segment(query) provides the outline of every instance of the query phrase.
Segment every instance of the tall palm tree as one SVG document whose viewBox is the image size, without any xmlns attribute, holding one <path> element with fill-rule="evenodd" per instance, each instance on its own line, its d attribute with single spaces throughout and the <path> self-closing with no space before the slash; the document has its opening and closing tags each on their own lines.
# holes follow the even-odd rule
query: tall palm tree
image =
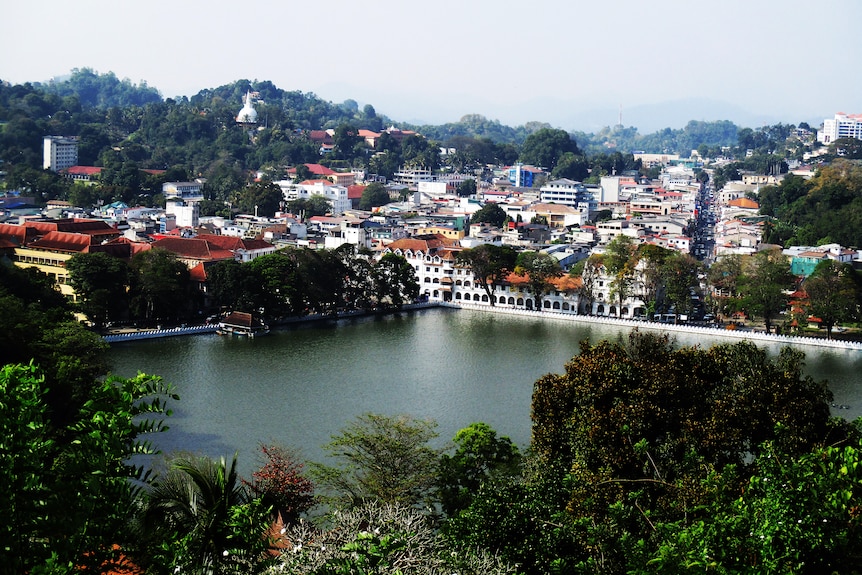
<svg viewBox="0 0 862 575">
<path fill-rule="evenodd" d="M 204 456 L 180 456 L 170 461 L 167 473 L 155 482 L 149 496 L 144 518 L 144 526 L 148 534 L 164 544 L 164 549 L 169 549 L 167 560 L 187 572 L 210 574 L 226 572 L 241 557 L 243 561 L 252 560 L 263 550 L 266 543 L 263 534 L 267 527 L 265 510 L 261 509 L 259 503 L 249 497 L 236 471 L 237 459 L 235 454 L 229 468 L 224 457 L 217 460 Z M 240 516 L 251 518 L 249 522 L 243 521 Z"/>
</svg>

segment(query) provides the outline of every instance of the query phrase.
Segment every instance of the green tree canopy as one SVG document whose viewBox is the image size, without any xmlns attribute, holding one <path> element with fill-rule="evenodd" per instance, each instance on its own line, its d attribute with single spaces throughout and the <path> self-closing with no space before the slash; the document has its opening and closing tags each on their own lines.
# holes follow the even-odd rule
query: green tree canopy
<svg viewBox="0 0 862 575">
<path fill-rule="evenodd" d="M 564 130 L 548 128 L 543 128 L 528 136 L 521 147 L 519 160 L 524 163 L 534 165 L 548 170 L 553 171 L 562 157 L 569 152 L 578 157 L 581 153 L 575 140 Z"/>
<path fill-rule="evenodd" d="M 453 455 L 443 454 L 439 462 L 438 491 L 443 511 L 450 517 L 469 506 L 473 496 L 477 493 L 484 482 L 504 473 L 514 474 L 518 469 L 520 458 L 519 450 L 508 437 L 498 437 L 496 431 L 484 423 L 476 422 L 458 431 L 453 439 L 455 450 Z"/>
<path fill-rule="evenodd" d="M 312 464 L 311 470 L 317 484 L 325 491 L 328 502 L 337 507 L 354 507 L 365 502 L 374 501 L 385 504 L 420 505 L 429 497 L 435 481 L 438 452 L 428 444 L 436 435 L 436 422 L 401 416 L 394 417 L 370 413 L 358 417 L 344 428 L 323 449 L 337 461 L 337 465 Z"/>
<path fill-rule="evenodd" d="M 487 223 L 495 227 L 501 227 L 506 218 L 506 212 L 496 203 L 492 202 L 488 202 L 481 208 L 475 212 L 470 217 L 470 223 Z"/>
<path fill-rule="evenodd" d="M 498 246 L 491 244 L 483 244 L 476 247 L 463 250 L 456 255 L 457 260 L 470 268 L 475 280 L 480 283 L 488 296 L 490 305 L 495 306 L 494 293 L 497 287 L 508 275 L 514 271 L 517 253 L 511 246 Z"/>
<path fill-rule="evenodd" d="M 545 376 L 535 383 L 532 406 L 533 448 L 549 470 L 554 470 L 569 492 L 567 509 L 574 524 L 590 525 L 577 537 L 602 571 L 617 572 L 635 555 L 638 544 L 653 549 L 656 523 L 710 521 L 710 515 L 701 508 L 715 495 L 705 482 L 713 471 L 735 478 L 727 493 L 738 493 L 757 468 L 752 464 L 770 442 L 783 454 L 796 458 L 818 446 L 830 445 L 856 433 L 847 425 L 830 419 L 828 403 L 831 396 L 823 384 L 802 375 L 802 354 L 786 347 L 776 358 L 748 343 L 718 345 L 711 348 L 673 348 L 665 337 L 633 333 L 627 344 L 603 342 L 594 346 L 583 342 L 581 353 L 566 365 L 565 374 Z"/>
<path fill-rule="evenodd" d="M 861 295 L 859 273 L 848 263 L 842 263 L 832 260 L 825 260 L 817 265 L 813 273 L 803 281 L 802 288 L 807 296 L 807 309 L 809 314 L 819 318 L 827 332 L 827 337 L 831 338 L 833 329 L 837 324 L 858 318 L 859 314 L 858 304 Z"/>
<path fill-rule="evenodd" d="M 739 280 L 739 290 L 742 297 L 742 305 L 751 313 L 763 318 L 767 332 L 771 331 L 772 321 L 785 307 L 788 301 L 787 293 L 791 290 L 795 278 L 790 271 L 790 265 L 779 249 L 758 252 L 748 259 L 743 261 L 743 273 Z"/>
<path fill-rule="evenodd" d="M 48 420 L 49 404 L 44 380 L 35 366 L 8 365 L 0 369 L 0 430 L 4 438 L 4 449 L 0 450 L 0 479 L 6 487 L 0 503 L 5 519 L 0 530 L 0 560 L 9 572 L 70 572 L 74 568 L 101 569 L 119 564 L 118 545 L 126 555 L 138 556 L 143 550 L 134 528 L 135 512 L 141 504 L 142 488 L 149 481 L 149 472 L 129 459 L 153 453 L 145 434 L 162 430 L 162 419 L 167 413 L 164 400 L 176 398 L 171 387 L 158 378 L 141 374 L 131 379 L 109 378 L 94 387 L 71 424 L 62 429 Z"/>
<path fill-rule="evenodd" d="M 359 204 L 359 209 L 364 210 L 371 210 L 376 207 L 382 206 L 387 204 L 391 201 L 389 193 L 385 186 L 382 183 L 374 182 L 365 187 L 362 193 Z"/>
<path fill-rule="evenodd" d="M 154 480 L 152 488 L 147 497 L 143 518 L 148 545 L 154 549 L 152 561 L 162 569 L 179 570 L 202 574 L 259 570 L 267 560 L 269 518 L 269 509 L 264 507 L 261 500 L 252 498 L 238 477 L 236 456 L 229 465 L 224 458 L 217 460 L 204 456 L 179 456 L 169 458 L 167 472 Z"/>
<path fill-rule="evenodd" d="M 188 317 L 194 300 L 195 294 L 188 267 L 176 258 L 174 254 L 162 249 L 156 248 L 136 254 L 131 261 L 132 277 L 130 292 L 133 316 L 147 323 L 178 322 Z"/>
<path fill-rule="evenodd" d="M 235 208 L 244 213 L 257 215 L 263 217 L 273 217 L 277 211 L 281 210 L 284 200 L 284 195 L 280 187 L 272 182 L 260 182 L 252 185 L 241 190 L 236 197 Z"/>
<path fill-rule="evenodd" d="M 389 305 L 398 307 L 404 304 L 413 302 L 419 295 L 419 286 L 413 266 L 409 264 L 404 257 L 393 253 L 386 253 L 372 266 L 372 280 L 375 294 L 378 305 L 383 306 Z"/>
<path fill-rule="evenodd" d="M 536 309 L 542 309 L 542 297 L 553 287 L 550 280 L 562 276 L 562 270 L 558 260 L 554 257 L 543 252 L 524 251 L 519 253 L 515 265 L 515 273 L 522 276 L 526 276 L 528 289 L 535 299 Z"/>
<path fill-rule="evenodd" d="M 66 264 L 71 285 L 81 299 L 80 307 L 89 320 L 99 327 L 110 321 L 117 321 L 123 318 L 129 309 L 127 295 L 130 274 L 128 265 L 126 261 L 103 252 L 75 254 Z"/>
</svg>

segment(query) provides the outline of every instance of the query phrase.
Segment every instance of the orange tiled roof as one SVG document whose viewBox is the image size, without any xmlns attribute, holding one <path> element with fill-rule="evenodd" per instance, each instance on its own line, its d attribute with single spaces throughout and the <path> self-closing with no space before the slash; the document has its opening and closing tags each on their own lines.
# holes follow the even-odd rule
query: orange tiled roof
<svg viewBox="0 0 862 575">
<path fill-rule="evenodd" d="M 760 204 L 748 198 L 743 197 L 732 200 L 728 203 L 729 206 L 748 209 L 758 209 Z"/>
<path fill-rule="evenodd" d="M 336 172 L 324 166 L 317 164 L 306 163 L 305 165 L 309 170 L 313 174 L 317 176 L 329 176 L 337 173 Z M 296 167 L 288 169 L 288 173 L 296 173 Z"/>
<path fill-rule="evenodd" d="M 451 240 L 440 234 L 424 234 L 415 236 L 411 238 L 403 238 L 394 241 L 387 246 L 393 252 L 399 248 L 403 251 L 410 250 L 414 252 L 418 251 L 422 251 L 427 254 L 440 248 L 453 246 L 457 244 L 457 240 Z"/>
<path fill-rule="evenodd" d="M 551 278 L 550 283 L 554 286 L 557 291 L 570 292 L 582 287 L 583 283 L 581 277 L 573 277 L 567 274 L 555 278 Z M 526 285 L 529 281 L 529 274 L 519 275 L 512 272 L 503 280 L 510 285 Z"/>
<path fill-rule="evenodd" d="M 205 267 L 203 261 L 194 267 L 190 271 L 190 279 L 201 283 L 206 282 L 207 278 Z"/>
<path fill-rule="evenodd" d="M 0 237 L 8 240 L 19 245 L 25 245 L 29 239 L 36 236 L 32 229 L 24 226 L 0 223 Z"/>
<path fill-rule="evenodd" d="M 89 166 L 85 166 L 75 165 L 61 171 L 70 175 L 81 175 L 92 176 L 101 174 L 102 169 L 101 167 Z"/>
<path fill-rule="evenodd" d="M 82 234 L 55 231 L 51 231 L 41 238 L 29 244 L 29 247 L 55 251 L 86 253 L 91 244 L 91 240 L 90 236 Z"/>
<path fill-rule="evenodd" d="M 173 253 L 182 258 L 203 261 L 213 261 L 234 259 L 233 253 L 201 239 L 195 238 L 165 237 L 153 243 L 151 247 L 164 249 Z"/>
</svg>

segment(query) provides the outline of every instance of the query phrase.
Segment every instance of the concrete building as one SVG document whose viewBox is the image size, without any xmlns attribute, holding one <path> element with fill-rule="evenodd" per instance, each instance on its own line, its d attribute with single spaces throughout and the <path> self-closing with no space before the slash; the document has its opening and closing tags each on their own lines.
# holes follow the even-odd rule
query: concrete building
<svg viewBox="0 0 862 575">
<path fill-rule="evenodd" d="M 507 178 L 510 184 L 518 187 L 531 188 L 536 177 L 544 172 L 540 169 L 532 166 L 524 165 L 519 163 L 508 168 L 506 172 Z"/>
<path fill-rule="evenodd" d="M 587 193 L 586 187 L 580 182 L 568 179 L 558 179 L 548 182 L 540 188 L 540 201 L 543 203 L 552 203 L 575 207 L 586 201 Z"/>
<path fill-rule="evenodd" d="M 202 201 L 204 197 L 202 189 L 202 184 L 198 182 L 165 182 L 162 187 L 162 193 L 167 201 L 176 200 L 180 200 L 185 203 Z"/>
<path fill-rule="evenodd" d="M 281 189 L 284 196 L 285 201 L 290 201 L 298 199 L 308 199 L 314 195 L 320 195 L 324 197 L 329 201 L 332 208 L 332 213 L 336 215 L 340 214 L 351 209 L 352 205 L 348 193 L 348 187 L 332 184 L 330 180 L 318 179 L 314 180 L 306 180 L 298 184 L 288 180 L 283 180 L 275 182 Z"/>
<path fill-rule="evenodd" d="M 197 227 L 199 223 L 199 204 L 204 198 L 201 182 L 165 182 L 162 188 L 166 201 L 165 214 L 175 216 L 175 226 L 180 227 Z"/>
<path fill-rule="evenodd" d="M 43 139 L 43 169 L 57 172 L 77 165 L 78 161 L 78 137 L 52 136 L 45 136 Z"/>
<path fill-rule="evenodd" d="M 817 132 L 817 141 L 827 145 L 841 138 L 853 138 L 862 140 L 862 114 L 847 114 L 840 112 L 835 114 L 833 119 L 824 119 L 823 128 Z"/>
<path fill-rule="evenodd" d="M 562 205 L 554 203 L 536 203 L 523 210 L 523 217 L 525 221 L 531 221 L 536 217 L 544 219 L 548 226 L 552 228 L 563 228 L 575 225 L 581 226 L 585 224 L 588 219 L 588 213 L 584 210 L 579 209 L 568 205 Z"/>
</svg>

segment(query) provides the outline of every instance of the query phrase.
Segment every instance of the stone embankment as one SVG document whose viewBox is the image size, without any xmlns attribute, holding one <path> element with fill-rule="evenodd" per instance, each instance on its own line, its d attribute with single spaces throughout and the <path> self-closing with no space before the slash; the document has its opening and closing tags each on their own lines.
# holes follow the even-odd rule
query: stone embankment
<svg viewBox="0 0 862 575">
<path fill-rule="evenodd" d="M 542 311 L 483 304 L 442 302 L 427 302 L 405 305 L 395 310 L 350 311 L 340 312 L 336 315 L 326 314 L 318 314 L 292 318 L 279 322 L 279 325 L 360 317 L 382 313 L 391 313 L 439 307 L 445 307 L 536 318 L 620 326 L 674 333 L 701 334 L 713 338 L 741 339 L 763 343 L 796 346 L 813 346 L 844 350 L 862 351 L 862 342 L 849 341 L 799 336 L 788 336 L 748 330 L 731 330 L 715 327 L 688 325 L 678 325 L 599 316 L 582 315 L 549 311 Z M 110 343 L 186 335 L 215 333 L 218 325 L 207 325 L 155 330 L 139 330 L 105 335 L 104 339 Z"/>
<path fill-rule="evenodd" d="M 454 308 L 557 320 L 631 327 L 646 330 L 653 330 L 674 333 L 702 334 L 712 338 L 723 338 L 742 339 L 756 342 L 792 346 L 814 346 L 845 350 L 862 351 L 862 342 L 849 341 L 799 336 L 788 336 L 748 330 L 729 330 L 724 328 L 689 325 L 678 325 L 609 317 L 582 315 L 549 311 L 530 310 L 518 308 L 467 303 L 447 303 L 441 305 Z"/>
<path fill-rule="evenodd" d="M 215 333 L 218 329 L 217 323 L 197 326 L 179 327 L 167 329 L 141 330 L 130 330 L 103 335 L 106 342 L 111 343 L 178 336 Z M 327 321 L 386 313 L 392 313 L 437 307 L 437 303 L 423 303 L 407 304 L 396 309 L 374 310 L 358 310 L 344 311 L 337 314 L 315 314 L 281 320 L 277 325 L 285 325 L 318 321 Z"/>
</svg>

